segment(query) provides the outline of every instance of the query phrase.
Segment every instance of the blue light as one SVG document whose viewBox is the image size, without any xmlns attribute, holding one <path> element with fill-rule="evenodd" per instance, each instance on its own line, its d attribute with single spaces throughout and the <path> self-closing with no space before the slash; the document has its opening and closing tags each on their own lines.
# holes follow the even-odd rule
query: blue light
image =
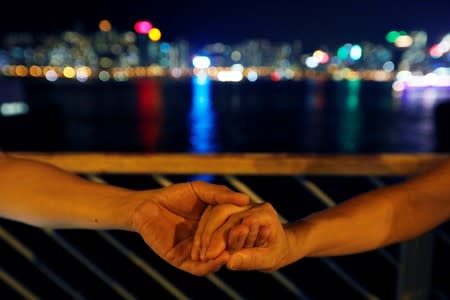
<svg viewBox="0 0 450 300">
<path fill-rule="evenodd" d="M 170 44 L 165 42 L 164 42 L 160 44 L 160 51 L 163 53 L 167 53 L 165 54 L 169 53 L 170 49 Z"/>
<path fill-rule="evenodd" d="M 216 151 L 217 147 L 215 139 L 215 114 L 211 104 L 210 89 L 211 91 L 210 82 L 205 72 L 193 77 L 192 82 L 193 92 L 192 101 L 192 105 L 190 113 L 190 141 L 191 147 L 190 151 L 194 153 L 212 153 Z M 193 176 L 188 179 L 192 181 L 199 180 L 211 182 L 214 180 L 214 176 L 206 174 Z"/>
<path fill-rule="evenodd" d="M 192 105 L 190 113 L 190 125 L 191 133 L 190 138 L 191 148 L 191 152 L 198 153 L 209 153 L 217 151 L 217 146 L 215 140 L 215 114 L 212 108 L 210 93 L 210 81 L 207 76 L 194 76 L 192 81 L 193 87 Z"/>
</svg>

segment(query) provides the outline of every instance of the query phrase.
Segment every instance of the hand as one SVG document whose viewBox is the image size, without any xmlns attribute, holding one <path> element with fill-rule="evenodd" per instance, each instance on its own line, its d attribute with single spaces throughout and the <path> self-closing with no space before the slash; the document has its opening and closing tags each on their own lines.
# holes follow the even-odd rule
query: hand
<svg viewBox="0 0 450 300">
<path fill-rule="evenodd" d="M 201 216 L 208 204 L 232 203 L 238 205 L 247 205 L 250 201 L 246 195 L 232 191 L 225 186 L 196 181 L 191 183 L 182 183 L 155 190 L 138 192 L 137 196 L 140 203 L 136 208 L 132 218 L 132 225 L 135 230 L 140 233 L 146 243 L 163 259 L 174 266 L 195 275 L 202 276 L 219 270 L 229 259 L 229 253 L 224 252 L 214 259 L 206 262 L 191 260 L 191 251 L 194 237 Z"/>
<path fill-rule="evenodd" d="M 222 252 L 226 250 L 231 253 L 239 250 L 244 247 L 247 248 L 255 246 L 259 247 L 265 245 L 270 235 L 269 227 L 259 225 L 258 217 L 252 216 L 248 216 L 237 223 L 230 222 L 225 226 L 222 225 L 234 214 L 250 209 L 255 205 L 243 206 L 238 206 L 231 204 L 222 204 L 220 205 L 211 205 L 207 207 L 202 216 L 197 230 L 195 236 L 191 256 L 193 260 L 197 260 L 205 261 L 217 258 Z M 216 237 L 212 240 L 213 235 L 217 230 L 221 233 L 213 236 Z M 225 239 L 221 236 L 228 237 Z"/>
<path fill-rule="evenodd" d="M 256 222 L 260 228 L 257 240 L 260 239 L 260 245 L 255 244 L 255 247 L 242 249 L 232 253 L 226 265 L 230 270 L 257 270 L 265 272 L 274 271 L 288 264 L 292 263 L 296 259 L 295 254 L 295 238 L 294 233 L 285 228 L 281 223 L 277 213 L 269 203 L 263 204 L 256 204 L 246 210 L 236 213 L 228 218 L 226 222 L 211 235 L 209 243 L 210 247 L 206 256 L 212 257 L 219 252 L 217 249 L 223 249 L 223 245 L 232 237 L 234 227 L 240 230 L 237 226 L 242 223 L 251 223 Z M 213 218 L 210 225 L 206 224 L 206 227 L 211 226 L 217 228 Z M 204 228 L 202 232 L 210 232 L 212 228 Z"/>
</svg>

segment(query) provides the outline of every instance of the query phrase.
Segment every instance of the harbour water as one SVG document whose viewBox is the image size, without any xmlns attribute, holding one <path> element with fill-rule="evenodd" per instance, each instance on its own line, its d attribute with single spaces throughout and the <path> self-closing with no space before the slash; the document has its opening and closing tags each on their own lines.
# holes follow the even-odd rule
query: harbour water
<svg viewBox="0 0 450 300">
<path fill-rule="evenodd" d="M 437 150 L 435 115 L 436 108 L 441 102 L 450 100 L 450 88 L 427 88 L 406 90 L 400 96 L 392 92 L 391 82 L 346 81 L 308 81 L 221 83 L 195 78 L 191 80 L 144 80 L 129 82 L 93 82 L 83 83 L 63 82 L 0 80 L 0 104 L 4 109 L 8 103 L 24 103 L 27 112 L 0 116 L 0 143 L 4 149 L 26 151 L 96 151 L 119 152 L 260 152 L 327 153 L 432 152 Z"/>
<path fill-rule="evenodd" d="M 220 83 L 195 78 L 181 81 L 165 80 L 145 80 L 128 82 L 86 83 L 35 81 L 0 80 L 0 146 L 7 151 L 191 152 L 196 153 L 231 152 L 338 153 L 432 152 L 439 150 L 438 131 L 435 119 L 437 108 L 450 98 L 450 89 L 421 89 L 407 90 L 401 95 L 393 94 L 391 83 L 355 81 L 329 82 L 324 81 Z M 281 269 L 277 276 L 258 272 L 234 272 L 222 269 L 216 275 L 243 297 L 230 297 L 205 277 L 196 277 L 177 270 L 163 261 L 134 233 L 113 231 L 100 233 L 80 230 L 53 231 L 50 236 L 36 228 L 1 219 L 0 225 L 35 252 L 31 263 L 11 246 L 6 245 L 0 265 L 43 299 L 66 299 L 68 294 L 42 273 L 42 265 L 56 273 L 86 299 L 117 299 L 117 292 L 111 287 L 118 283 L 138 299 L 176 299 L 161 285 L 123 255 L 104 238 L 106 234 L 120 242 L 154 269 L 192 299 L 396 299 L 400 255 L 399 244 L 384 249 L 392 259 L 386 259 L 386 254 L 376 251 L 331 259 L 307 258 Z M 326 207 L 314 195 L 289 176 L 241 176 L 240 180 L 258 193 L 260 197 L 269 202 L 290 222 Z M 449 226 L 440 229 L 435 238 L 431 279 L 431 299 L 448 299 Z M 313 182 L 338 203 L 374 187 L 368 178 L 310 177 Z M 160 185 L 148 176 L 130 176 L 110 175 L 104 177 L 110 184 L 136 189 L 156 188 Z M 15 299 L 17 292 L 3 284 L 0 289 L 7 299 Z M 115 280 L 113 285 L 103 276 L 98 276 L 97 268 Z M 185 181 L 184 177 L 168 176 L 173 182 Z M 209 176 L 208 180 L 224 183 L 223 179 Z M 289 289 L 280 277 L 290 280 Z"/>
</svg>

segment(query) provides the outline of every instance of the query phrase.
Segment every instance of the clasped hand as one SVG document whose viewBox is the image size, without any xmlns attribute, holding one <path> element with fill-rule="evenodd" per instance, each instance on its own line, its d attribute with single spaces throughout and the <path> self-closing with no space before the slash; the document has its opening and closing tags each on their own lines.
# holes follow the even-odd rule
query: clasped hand
<svg viewBox="0 0 450 300">
<path fill-rule="evenodd" d="M 146 243 L 164 260 L 177 268 L 198 276 L 206 275 L 217 271 L 225 264 L 229 269 L 240 270 L 249 270 L 272 271 L 288 263 L 288 236 L 279 220 L 277 213 L 270 204 L 250 204 L 248 196 L 233 191 L 225 186 L 196 181 L 196 182 L 175 184 L 169 187 L 148 191 L 137 192 L 136 196 L 139 200 L 131 221 L 133 229 L 140 233 Z"/>
</svg>

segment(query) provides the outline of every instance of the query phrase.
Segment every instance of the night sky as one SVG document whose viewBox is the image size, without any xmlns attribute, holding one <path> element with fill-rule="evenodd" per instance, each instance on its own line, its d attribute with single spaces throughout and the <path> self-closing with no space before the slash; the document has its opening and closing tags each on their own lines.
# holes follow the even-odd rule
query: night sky
<svg viewBox="0 0 450 300">
<path fill-rule="evenodd" d="M 348 42 L 360 42 L 364 41 L 383 42 L 385 34 L 392 29 L 409 31 L 414 30 L 426 30 L 433 41 L 450 31 L 450 0 L 420 0 L 336 1 L 254 0 L 178 1 L 162 0 L 158 1 L 140 0 L 136 1 L 98 0 L 61 1 L 55 5 L 46 0 L 34 1 L 26 4 L 22 1 L 7 0 L 2 2 L 0 9 L 0 29 L 2 33 L 14 31 L 48 32 L 75 29 L 87 32 L 97 30 L 97 24 L 102 19 L 107 18 L 117 30 L 131 30 L 136 20 L 143 19 L 149 20 L 163 32 L 163 40 L 172 41 L 182 38 L 199 45 L 207 43 L 218 42 L 234 43 L 253 38 L 266 38 L 275 42 L 298 40 L 303 42 L 305 50 L 327 45 L 333 47 Z"/>
</svg>

